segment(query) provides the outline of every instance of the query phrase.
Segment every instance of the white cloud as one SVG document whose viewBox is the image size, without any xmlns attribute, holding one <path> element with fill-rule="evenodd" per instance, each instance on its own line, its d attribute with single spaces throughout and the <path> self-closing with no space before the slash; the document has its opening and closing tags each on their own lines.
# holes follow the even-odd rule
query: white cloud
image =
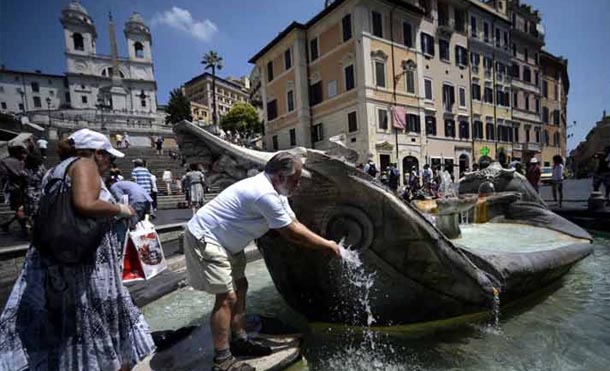
<svg viewBox="0 0 610 371">
<path fill-rule="evenodd" d="M 152 24 L 159 24 L 166 25 L 178 30 L 185 32 L 198 39 L 207 42 L 218 32 L 218 26 L 208 19 L 200 21 L 194 20 L 190 12 L 191 11 L 174 6 L 171 10 L 167 10 L 162 13 L 155 16 L 152 21 Z"/>
</svg>

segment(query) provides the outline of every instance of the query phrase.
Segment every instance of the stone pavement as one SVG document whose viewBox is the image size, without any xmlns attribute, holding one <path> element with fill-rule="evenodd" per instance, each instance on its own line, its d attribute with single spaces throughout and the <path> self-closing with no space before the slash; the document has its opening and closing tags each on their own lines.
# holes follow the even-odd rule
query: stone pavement
<svg viewBox="0 0 610 371">
<path fill-rule="evenodd" d="M 587 201 L 593 189 L 593 178 L 584 178 L 582 179 L 568 179 L 564 181 L 563 189 L 564 199 L 564 203 L 563 207 L 576 208 L 587 208 Z M 548 202 L 551 207 L 555 205 L 552 195 L 552 187 L 549 185 L 545 185 L 540 188 L 540 193 L 543 199 Z M 602 192 L 604 192 L 603 187 L 602 188 Z"/>
</svg>

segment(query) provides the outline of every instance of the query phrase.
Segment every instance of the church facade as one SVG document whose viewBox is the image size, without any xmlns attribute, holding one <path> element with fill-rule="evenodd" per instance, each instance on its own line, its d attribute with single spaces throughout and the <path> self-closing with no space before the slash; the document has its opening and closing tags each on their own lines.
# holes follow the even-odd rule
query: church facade
<svg viewBox="0 0 610 371">
<path fill-rule="evenodd" d="M 126 57 L 119 57 L 113 19 L 109 19 L 109 32 L 111 51 L 109 55 L 98 54 L 96 44 L 98 36 L 94 22 L 80 2 L 73 0 L 61 13 L 60 21 L 63 29 L 66 70 L 65 75 L 46 74 L 39 71 L 31 72 L 7 69 L 3 66 L 0 70 L 0 112 L 19 114 L 62 110 L 65 116 L 69 116 L 71 111 L 105 111 L 107 115 L 116 114 L 142 116 L 154 115 L 157 111 L 157 90 L 154 72 L 152 50 L 152 40 L 150 30 L 138 13 L 134 13 L 125 23 L 123 32 L 126 39 L 128 51 Z"/>
</svg>

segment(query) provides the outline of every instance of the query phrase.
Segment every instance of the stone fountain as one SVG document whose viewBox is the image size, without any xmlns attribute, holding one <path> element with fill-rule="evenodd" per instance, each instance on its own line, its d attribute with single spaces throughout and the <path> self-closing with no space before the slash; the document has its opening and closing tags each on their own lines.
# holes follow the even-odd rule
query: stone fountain
<svg viewBox="0 0 610 371">
<path fill-rule="evenodd" d="M 489 310 L 494 302 L 494 294 L 499 292 L 503 304 L 536 291 L 561 277 L 573 265 L 592 252 L 591 236 L 581 228 L 551 212 L 523 176 L 494 165 L 482 171 L 468 175 L 458 183 L 455 200 L 437 202 L 433 208 L 441 216 L 452 220 L 434 226 L 419 209 L 403 202 L 374 179 L 354 167 L 354 152 L 346 148 L 337 148 L 329 152 L 298 148 L 291 151 L 302 158 L 305 170 L 300 189 L 291 197 L 291 204 L 299 220 L 316 232 L 338 241 L 345 236 L 346 244 L 357 250 L 367 271 L 374 272 L 376 278 L 369 298 L 376 325 L 429 321 Z M 277 289 L 289 305 L 312 320 L 345 323 L 355 321 L 352 316 L 346 317 L 344 308 L 355 307 L 341 293 L 345 288 L 341 278 L 339 261 L 329 255 L 295 246 L 272 231 L 259 239 L 258 244 Z M 264 169 L 265 162 L 274 154 L 246 149 L 226 142 L 201 128 L 185 121 L 174 126 L 183 154 L 190 161 L 203 162 L 210 171 L 207 178 L 211 186 L 225 186 Z M 455 229 L 455 214 L 472 206 L 481 208 L 479 224 Z M 479 197 L 478 191 L 483 182 L 491 182 L 497 194 Z M 539 236 L 539 243 L 533 248 L 527 248 L 532 236 Z M 359 322 L 368 323 L 364 312 Z M 486 235 L 483 245 L 477 235 Z"/>
</svg>

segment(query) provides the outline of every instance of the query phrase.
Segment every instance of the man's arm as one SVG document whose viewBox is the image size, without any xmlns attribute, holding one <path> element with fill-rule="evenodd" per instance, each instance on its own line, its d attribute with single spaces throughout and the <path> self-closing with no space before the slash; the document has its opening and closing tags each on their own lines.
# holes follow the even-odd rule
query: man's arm
<svg viewBox="0 0 610 371">
<path fill-rule="evenodd" d="M 313 232 L 304 225 L 296 220 L 293 220 L 293 222 L 287 226 L 276 230 L 281 234 L 281 236 L 292 242 L 307 248 L 318 250 L 330 249 L 335 255 L 340 256 L 339 245 L 335 242 L 324 238 Z"/>
</svg>

